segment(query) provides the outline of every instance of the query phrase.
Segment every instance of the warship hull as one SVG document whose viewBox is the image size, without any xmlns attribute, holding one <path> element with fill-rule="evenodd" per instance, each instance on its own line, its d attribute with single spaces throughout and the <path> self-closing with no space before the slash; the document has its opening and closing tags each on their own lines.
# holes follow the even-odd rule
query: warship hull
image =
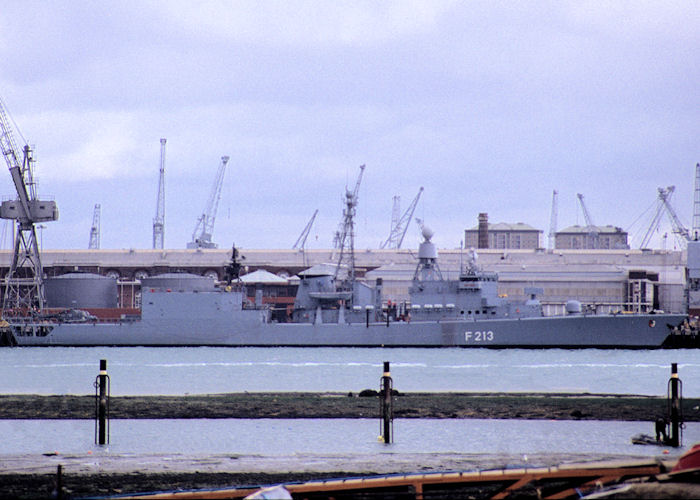
<svg viewBox="0 0 700 500">
<path fill-rule="evenodd" d="M 244 311 L 232 317 L 188 319 L 182 318 L 157 318 L 111 323 L 37 323 L 13 324 L 5 331 L 6 343 L 21 346 L 240 346 L 355 347 L 476 347 L 499 348 L 639 348 L 698 347 L 694 337 L 679 334 L 673 330 L 685 320 L 686 316 L 678 314 L 654 314 L 544 317 L 515 319 L 471 320 L 450 320 L 368 323 L 319 324 L 268 323 L 261 311 Z"/>
</svg>

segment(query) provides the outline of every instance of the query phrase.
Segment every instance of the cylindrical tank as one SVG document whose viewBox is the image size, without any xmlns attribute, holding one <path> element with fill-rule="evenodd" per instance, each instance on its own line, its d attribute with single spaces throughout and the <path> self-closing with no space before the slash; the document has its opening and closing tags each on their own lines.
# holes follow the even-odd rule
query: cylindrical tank
<svg viewBox="0 0 700 500">
<path fill-rule="evenodd" d="M 582 303 L 576 300 L 568 300 L 565 305 L 566 312 L 571 315 L 576 314 L 581 314 L 582 310 Z"/>
<path fill-rule="evenodd" d="M 185 273 L 167 273 L 155 276 L 141 279 L 141 286 L 142 290 L 150 290 L 160 292 L 200 292 L 213 291 L 216 289 L 215 284 L 215 280 L 211 277 Z"/>
<path fill-rule="evenodd" d="M 118 304 L 117 284 L 115 279 L 95 274 L 85 273 L 69 273 L 58 277 L 48 278 L 45 282 L 45 289 L 47 305 L 50 308 L 116 308 Z"/>
</svg>

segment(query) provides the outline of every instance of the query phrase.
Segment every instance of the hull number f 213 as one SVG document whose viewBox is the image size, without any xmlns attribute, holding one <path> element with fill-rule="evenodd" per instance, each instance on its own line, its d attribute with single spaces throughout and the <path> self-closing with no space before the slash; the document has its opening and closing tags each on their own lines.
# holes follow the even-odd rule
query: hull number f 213
<svg viewBox="0 0 700 500">
<path fill-rule="evenodd" d="M 490 330 L 486 331 L 465 331 L 465 340 L 467 343 L 476 342 L 490 342 L 494 340 L 494 332 Z"/>
</svg>

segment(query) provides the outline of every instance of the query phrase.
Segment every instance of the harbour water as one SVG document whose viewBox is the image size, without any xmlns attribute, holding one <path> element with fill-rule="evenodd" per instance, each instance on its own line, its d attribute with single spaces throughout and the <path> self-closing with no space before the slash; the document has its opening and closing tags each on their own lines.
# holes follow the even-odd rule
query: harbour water
<svg viewBox="0 0 700 500">
<path fill-rule="evenodd" d="M 700 397 L 700 350 L 552 350 L 295 348 L 56 348 L 0 348 L 0 391 L 4 394 L 93 394 L 100 359 L 107 359 L 112 395 L 171 395 L 274 391 L 322 391 L 357 392 L 366 388 L 378 388 L 383 361 L 390 361 L 395 388 L 404 392 L 563 392 L 666 395 L 671 363 L 678 363 L 684 397 Z M 94 422 L 90 420 L 0 420 L 0 462 L 9 466 L 11 456 L 36 456 L 56 452 L 84 457 L 141 457 L 152 453 L 169 459 L 178 454 L 226 454 L 251 457 L 251 464 L 277 456 L 293 457 L 291 468 L 306 467 L 313 458 L 333 454 L 346 461 L 387 456 L 398 457 L 438 455 L 443 457 L 471 454 L 514 457 L 522 464 L 529 454 L 572 454 L 582 457 L 605 454 L 628 457 L 659 456 L 663 450 L 656 446 L 632 446 L 630 439 L 634 434 L 654 432 L 652 422 L 600 422 L 596 421 L 396 419 L 394 445 L 378 444 L 379 422 L 374 419 L 293 420 L 273 419 L 219 419 L 215 420 L 111 420 L 111 444 L 105 447 L 94 446 Z M 669 457 L 676 456 L 700 440 L 700 423 L 688 423 L 684 432 L 685 448 L 669 450 Z"/>
<path fill-rule="evenodd" d="M 4 437 L 0 444 L 0 464 L 4 455 L 56 453 L 62 455 L 79 454 L 110 455 L 139 454 L 218 454 L 301 457 L 305 454 L 374 455 L 387 453 L 396 454 L 501 454 L 521 457 L 530 454 L 603 454 L 633 456 L 657 456 L 665 449 L 660 447 L 632 445 L 630 439 L 633 435 L 653 432 L 653 424 L 649 422 L 612 422 L 578 421 L 454 419 L 396 419 L 394 426 L 395 443 L 387 445 L 378 442 L 379 427 L 377 419 L 219 419 L 211 420 L 112 420 L 110 427 L 111 443 L 104 447 L 94 445 L 94 423 L 89 420 L 0 420 L 0 431 Z M 688 423 L 684 431 L 684 442 L 689 445 L 700 441 L 700 423 Z M 668 448 L 669 456 L 680 454 L 684 450 Z"/>
<path fill-rule="evenodd" d="M 48 348 L 0 348 L 0 392 L 7 394 L 92 394 L 100 359 L 107 359 L 112 395 L 136 395 L 155 394 L 170 395 L 276 391 L 346 392 L 378 387 L 383 361 L 390 361 L 395 388 L 404 392 L 579 392 L 623 394 L 666 395 L 671 363 L 677 363 L 685 397 L 700 397 L 700 350 L 604 350 L 590 349 L 572 350 L 558 349 L 536 350 L 510 349 L 505 350 L 444 348 L 438 349 L 403 348 L 392 349 L 340 348 L 150 348 L 143 347 L 117 348 L 96 347 L 79 348 L 52 347 Z"/>
</svg>

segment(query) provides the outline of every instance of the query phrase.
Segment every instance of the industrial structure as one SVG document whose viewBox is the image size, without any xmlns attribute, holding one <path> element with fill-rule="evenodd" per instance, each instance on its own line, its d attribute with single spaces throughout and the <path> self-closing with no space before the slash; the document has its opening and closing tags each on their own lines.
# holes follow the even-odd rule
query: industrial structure
<svg viewBox="0 0 700 500">
<path fill-rule="evenodd" d="M 691 238 L 690 231 L 682 224 L 675 210 L 671 205 L 670 200 L 675 190 L 675 186 L 669 186 L 666 188 L 658 187 L 658 194 L 657 209 L 653 218 L 650 226 L 642 241 L 640 248 L 647 248 L 649 242 L 653 233 L 658 227 L 663 214 L 666 213 L 671 224 L 673 233 L 680 245 L 684 247 Z M 696 198 L 698 190 L 696 185 Z"/>
<path fill-rule="evenodd" d="M 488 213 L 479 213 L 478 226 L 465 230 L 463 249 L 477 248 L 481 267 L 499 274 L 499 294 L 526 301 L 528 288 L 537 287 L 544 290 L 540 299 L 547 314 L 562 313 L 567 300 L 575 299 L 601 312 L 663 310 L 676 313 L 690 308 L 691 314 L 700 313 L 700 171 L 700 163 L 696 167 L 693 227 L 692 233 L 682 225 L 670 202 L 674 187 L 659 188 L 656 225 L 663 214 L 668 215 L 675 232 L 687 246 L 674 251 L 629 248 L 627 232 L 616 226 L 595 226 L 581 194 L 577 195 L 587 224 L 557 230 L 557 191 L 553 190 L 548 249 L 542 248 L 542 231 L 523 223 L 488 223 Z M 16 200 L 2 202 L 0 217 L 17 222 L 13 251 L 0 251 L 0 273 L 6 276 L 2 307 L 5 314 L 43 308 L 46 302 L 45 279 L 64 278 L 51 286 L 52 301 L 69 308 L 72 300 L 65 290 L 100 289 L 109 308 L 114 298 L 123 307 L 139 307 L 141 281 L 166 273 L 190 273 L 223 281 L 231 263 L 230 250 L 219 250 L 211 238 L 229 156 L 222 156 L 210 196 L 185 250 L 164 249 L 165 207 L 165 137 L 161 141 L 159 177 L 152 250 L 100 250 L 100 204 L 95 205 L 88 250 L 39 250 L 36 234 L 37 223 L 58 220 L 56 202 L 40 200 L 36 191 L 31 147 L 17 148 L 4 105 L 0 99 L 0 145 L 16 190 Z M 334 278 L 347 274 L 349 282 L 356 278 L 374 282 L 381 278 L 384 295 L 392 300 L 406 300 L 417 264 L 413 249 L 402 250 L 402 242 L 422 192 L 422 186 L 403 216 L 396 196 L 391 230 L 381 249 L 355 252 L 353 219 L 365 166 L 361 165 L 354 189 L 346 188 L 342 218 L 331 250 L 305 250 L 305 244 L 318 210 L 316 211 L 291 250 L 243 250 L 249 298 L 288 308 L 299 281 L 295 276 L 312 266 L 336 262 Z M 455 278 L 463 269 L 464 250 L 460 248 L 440 250 L 440 271 L 447 277 Z M 103 278 L 117 279 L 117 293 Z M 265 273 L 254 274 L 260 269 L 273 274 L 278 280 Z"/>
<path fill-rule="evenodd" d="M 14 249 L 7 267 L 2 311 L 3 315 L 14 314 L 25 315 L 34 308 L 42 309 L 45 301 L 44 276 L 36 235 L 36 223 L 54 221 L 58 219 L 58 210 L 55 202 L 38 198 L 33 172 L 34 160 L 31 148 L 26 141 L 21 153 L 15 142 L 13 132 L 4 103 L 0 98 L 0 149 L 7 164 L 15 187 L 17 198 L 11 201 L 3 201 L 0 207 L 0 218 L 16 220 L 16 231 Z"/>
<path fill-rule="evenodd" d="M 548 244 L 547 248 L 551 250 L 555 245 L 556 233 L 557 229 L 558 207 L 558 190 L 553 190 L 551 210 L 550 219 L 550 227 L 548 235 Z"/>
<path fill-rule="evenodd" d="M 90 234 L 88 249 L 96 250 L 100 248 L 100 242 L 101 230 L 100 226 L 101 212 L 101 204 L 95 204 L 93 214 L 93 219 Z"/>
<path fill-rule="evenodd" d="M 160 160 L 159 177 L 155 216 L 153 220 L 153 249 L 164 249 L 165 208 L 165 180 L 164 176 L 165 166 L 165 155 L 166 139 L 161 137 L 160 142 L 161 146 L 160 151 Z"/>
<path fill-rule="evenodd" d="M 220 199 L 226 167 L 229 161 L 229 156 L 222 156 L 216 175 L 209 198 L 203 212 L 198 219 L 193 232 L 191 242 L 187 243 L 187 248 L 193 249 L 202 248 L 212 249 L 219 247 L 212 240 L 214 225 Z"/>
<path fill-rule="evenodd" d="M 628 233 L 621 228 L 609 225 L 605 226 L 584 226 L 574 225 L 557 231 L 555 238 L 555 249 L 591 250 L 596 249 L 604 250 L 613 249 L 629 249 Z"/>
<path fill-rule="evenodd" d="M 359 174 L 354 189 L 351 191 L 346 188 L 345 200 L 345 207 L 343 211 L 343 217 L 339 226 L 335 239 L 336 243 L 335 248 L 339 251 L 339 255 L 334 275 L 334 279 L 338 279 L 341 269 L 347 270 L 347 282 L 352 282 L 355 278 L 354 226 L 354 218 L 358 201 L 359 190 L 364 172 L 365 165 L 361 165 Z"/>
<path fill-rule="evenodd" d="M 700 250 L 690 244 L 688 250 L 556 250 L 551 252 L 543 249 L 527 250 L 482 249 L 478 251 L 479 264 L 486 270 L 499 273 L 499 293 L 515 299 L 527 300 L 526 287 L 541 287 L 543 292 L 540 298 L 547 314 L 562 312 L 567 300 L 574 299 L 602 310 L 650 310 L 655 308 L 670 312 L 684 311 L 686 304 L 686 259 L 698 254 L 697 267 L 688 269 L 696 289 L 700 290 Z M 44 250 L 42 254 L 45 275 L 50 278 L 70 273 L 88 273 L 117 278 L 125 305 L 138 307 L 140 280 L 165 273 L 180 272 L 211 276 L 224 281 L 232 251 L 221 249 L 177 249 L 161 251 L 128 249 L 124 250 Z M 384 295 L 393 300 L 405 300 L 416 268 L 415 249 L 388 250 L 364 249 L 355 255 L 355 268 L 358 278 L 373 282 L 382 277 Z M 298 282 L 297 275 L 307 268 L 330 262 L 335 250 L 310 249 L 303 255 L 297 250 L 242 249 L 241 253 L 245 258 L 242 273 L 247 274 L 263 269 L 287 281 L 286 296 L 290 295 Z M 447 278 L 456 278 L 467 253 L 459 249 L 440 249 L 439 256 L 441 273 Z M 6 272 L 11 264 L 12 252 L 0 250 L 0 273 Z M 271 290 L 262 282 L 264 301 L 274 303 L 281 292 Z M 694 296 L 700 311 L 700 291 L 696 291 Z"/>
<path fill-rule="evenodd" d="M 464 230 L 464 238 L 465 248 L 473 248 L 482 249 L 486 248 L 501 249 L 533 249 L 540 248 L 540 243 L 542 231 L 520 222 L 515 224 L 507 223 L 488 223 L 488 217 L 486 213 L 481 213 L 479 216 L 479 224 L 471 229 Z"/>
<path fill-rule="evenodd" d="M 296 241 L 292 247 L 292 249 L 299 249 L 303 256 L 306 249 L 306 242 L 316 217 L 318 213 L 318 209 L 316 209 L 313 214 L 311 218 Z"/>
<path fill-rule="evenodd" d="M 420 187 L 419 192 L 409 205 L 403 215 L 400 215 L 400 196 L 393 196 L 392 220 L 390 233 L 388 237 L 379 247 L 383 249 L 385 248 L 400 249 L 410 222 L 412 218 L 419 200 L 424 188 Z"/>
</svg>

